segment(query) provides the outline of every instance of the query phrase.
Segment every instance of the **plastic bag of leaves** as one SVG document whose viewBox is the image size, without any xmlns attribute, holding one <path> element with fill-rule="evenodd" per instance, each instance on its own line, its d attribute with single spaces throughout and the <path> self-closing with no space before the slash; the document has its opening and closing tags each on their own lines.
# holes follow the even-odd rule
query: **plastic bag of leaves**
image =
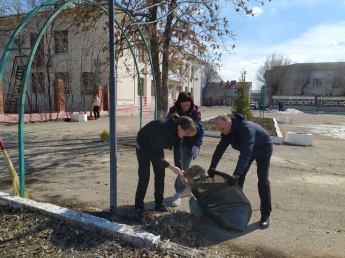
<svg viewBox="0 0 345 258">
<path fill-rule="evenodd" d="M 220 227 L 224 229 L 240 231 L 244 231 L 251 217 L 252 212 L 252 208 L 250 203 L 244 194 L 242 190 L 237 184 L 235 185 L 229 186 L 228 181 L 230 175 L 215 170 L 215 174 L 214 178 L 207 178 L 203 180 L 199 179 L 195 179 L 191 189 L 193 194 L 196 198 L 203 212 Z"/>
<path fill-rule="evenodd" d="M 109 142 L 110 140 L 110 133 L 108 131 L 104 129 L 100 134 L 100 137 L 103 142 Z"/>
<path fill-rule="evenodd" d="M 190 188 L 193 183 L 194 185 L 194 180 L 192 179 L 197 179 L 204 180 L 207 178 L 207 174 L 205 169 L 198 165 L 194 165 L 184 171 L 183 176 L 185 178 L 188 180 L 187 183 L 187 184 Z"/>
</svg>

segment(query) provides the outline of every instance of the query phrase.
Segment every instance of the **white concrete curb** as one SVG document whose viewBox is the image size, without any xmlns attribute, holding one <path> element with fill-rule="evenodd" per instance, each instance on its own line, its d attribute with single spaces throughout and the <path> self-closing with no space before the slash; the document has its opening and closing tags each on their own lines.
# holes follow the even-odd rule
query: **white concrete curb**
<svg viewBox="0 0 345 258">
<path fill-rule="evenodd" d="M 0 191 L 0 206 L 8 205 L 14 208 L 25 208 L 37 211 L 43 214 L 83 226 L 90 228 L 95 228 L 115 234 L 119 238 L 132 244 L 137 247 L 142 247 L 154 249 L 163 249 L 171 252 L 185 255 L 193 257 L 206 257 L 206 254 L 191 248 L 185 247 L 169 241 L 161 241 L 160 236 L 156 236 L 146 231 L 123 224 L 112 222 L 106 219 L 97 217 L 89 214 L 74 211 L 48 203 L 43 203 L 32 200 L 19 197 Z"/>
<path fill-rule="evenodd" d="M 274 124 L 276 131 L 277 136 L 271 136 L 271 138 L 274 144 L 282 144 L 283 142 L 283 137 L 281 133 L 280 129 L 277 122 L 275 118 L 273 118 Z"/>
<path fill-rule="evenodd" d="M 220 138 L 221 137 L 221 133 L 220 132 L 210 131 L 205 131 L 204 134 L 205 136 L 216 137 Z"/>
<path fill-rule="evenodd" d="M 289 117 L 277 117 L 276 120 L 278 123 L 289 123 L 290 120 Z"/>
</svg>

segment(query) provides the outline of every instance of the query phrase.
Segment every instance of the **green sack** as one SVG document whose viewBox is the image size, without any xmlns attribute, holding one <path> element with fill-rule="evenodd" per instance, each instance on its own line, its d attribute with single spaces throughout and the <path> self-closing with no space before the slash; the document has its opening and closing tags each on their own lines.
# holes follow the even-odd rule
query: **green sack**
<svg viewBox="0 0 345 258">
<path fill-rule="evenodd" d="M 197 218 L 199 218 L 203 216 L 204 214 L 200 207 L 198 200 L 197 200 L 193 195 L 189 201 L 189 203 L 190 213 Z"/>
</svg>

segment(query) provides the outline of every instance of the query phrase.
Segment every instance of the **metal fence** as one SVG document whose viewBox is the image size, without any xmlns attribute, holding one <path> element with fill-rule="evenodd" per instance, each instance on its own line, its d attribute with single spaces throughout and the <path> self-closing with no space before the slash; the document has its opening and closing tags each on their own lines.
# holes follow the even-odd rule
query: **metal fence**
<svg viewBox="0 0 345 258">
<path fill-rule="evenodd" d="M 34 94 L 30 93 L 32 94 L 27 94 L 25 101 L 24 108 L 24 113 L 30 114 L 35 113 L 52 113 L 57 112 L 55 105 L 55 100 L 53 96 L 49 97 L 49 95 L 41 94 Z M 91 109 L 92 95 L 90 94 L 85 95 L 77 94 L 64 94 L 64 104 L 66 112 L 89 112 Z M 9 114 L 18 114 L 19 110 L 19 97 L 17 98 L 18 100 L 15 106 L 11 105 L 11 98 L 13 98 L 13 95 L 9 96 L 8 94 L 3 94 L 4 108 L 4 113 Z"/>
</svg>

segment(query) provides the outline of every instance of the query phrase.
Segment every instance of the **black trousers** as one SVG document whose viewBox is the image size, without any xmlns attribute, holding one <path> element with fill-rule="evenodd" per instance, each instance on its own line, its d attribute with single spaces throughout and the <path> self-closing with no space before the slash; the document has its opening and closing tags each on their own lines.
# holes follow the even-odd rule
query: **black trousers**
<svg viewBox="0 0 345 258">
<path fill-rule="evenodd" d="M 261 202 L 260 208 L 261 214 L 261 216 L 270 216 L 271 210 L 272 212 L 271 201 L 271 197 L 270 182 L 268 178 L 269 174 L 270 162 L 270 158 L 272 157 L 258 157 L 254 158 L 254 157 L 249 160 L 248 166 L 245 169 L 243 173 L 238 180 L 238 185 L 243 189 L 245 179 L 246 175 L 249 170 L 251 165 L 255 158 L 257 165 L 258 188 L 259 195 Z"/>
<path fill-rule="evenodd" d="M 138 163 L 138 175 L 139 179 L 135 197 L 135 209 L 140 209 L 144 210 L 145 206 L 144 204 L 144 200 L 147 190 L 149 182 L 150 176 L 150 163 L 152 163 L 154 174 L 155 175 L 154 180 L 154 185 L 155 193 L 154 191 L 155 205 L 158 207 L 162 205 L 164 197 L 164 190 L 165 168 L 159 163 L 164 157 L 164 153 L 163 149 L 154 151 L 145 149 L 140 149 L 136 148 L 136 151 Z"/>
<path fill-rule="evenodd" d="M 99 106 L 94 106 L 93 110 L 94 114 L 95 119 L 96 118 L 99 118 L 99 114 L 100 116 L 99 111 Z"/>
</svg>

